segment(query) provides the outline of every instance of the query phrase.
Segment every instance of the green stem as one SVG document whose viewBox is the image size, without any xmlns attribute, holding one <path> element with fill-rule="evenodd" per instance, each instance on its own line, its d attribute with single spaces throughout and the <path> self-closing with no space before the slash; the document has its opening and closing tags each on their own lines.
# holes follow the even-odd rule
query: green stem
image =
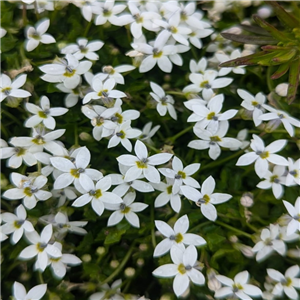
<svg viewBox="0 0 300 300">
<path fill-rule="evenodd" d="M 110 276 L 106 278 L 107 279 L 101 282 L 101 286 L 113 280 L 121 271 L 124 267 L 131 256 L 132 253 L 135 245 L 135 242 L 133 242 L 129 250 L 123 260 L 120 264 Z"/>
<path fill-rule="evenodd" d="M 156 246 L 155 232 L 154 223 L 155 225 L 154 218 L 154 205 L 151 205 L 151 222 L 152 226 L 151 231 L 151 236 L 153 248 L 154 250 Z"/>
<path fill-rule="evenodd" d="M 215 223 L 220 225 L 233 231 L 234 231 L 240 235 L 243 235 L 251 239 L 252 239 L 252 236 L 251 235 L 240 230 L 227 224 L 220 221 L 215 221 Z"/>
<path fill-rule="evenodd" d="M 144 143 L 146 146 L 152 150 L 157 153 L 161 153 L 162 152 L 158 149 L 147 143 Z"/>
<path fill-rule="evenodd" d="M 186 98 L 184 93 L 180 92 L 171 91 L 167 91 L 167 94 L 180 96 Z"/>
<path fill-rule="evenodd" d="M 202 171 L 206 169 L 210 169 L 208 168 L 212 169 L 219 165 L 221 165 L 230 160 L 236 157 L 241 155 L 242 154 L 243 154 L 245 149 L 244 149 L 242 150 L 241 150 L 237 152 L 232 155 L 227 157 L 222 160 L 210 163 L 203 167 L 201 167 L 201 171 Z"/>
<path fill-rule="evenodd" d="M 2 110 L 2 113 L 9 117 L 11 119 L 16 123 L 22 127 L 23 127 L 23 125 L 18 118 L 17 118 L 7 111 L 6 110 Z"/>
<path fill-rule="evenodd" d="M 186 128 L 172 137 L 170 138 L 168 139 L 173 142 L 178 138 L 191 130 L 194 126 L 193 124 L 192 126 L 190 126 Z"/>
<path fill-rule="evenodd" d="M 75 145 L 76 147 L 79 146 L 78 137 L 78 128 L 77 123 L 75 123 L 74 134 Z"/>
<path fill-rule="evenodd" d="M 200 224 L 197 225 L 189 230 L 189 232 L 194 232 L 198 229 L 206 225 L 211 224 L 211 222 L 209 221 L 205 221 L 207 222 L 204 222 Z"/>
<path fill-rule="evenodd" d="M 272 67 L 268 67 L 267 70 L 267 75 L 266 73 L 267 79 L 267 85 L 270 92 L 272 92 L 274 90 L 273 85 L 274 82 L 273 82 L 271 78 L 271 73 L 273 72 L 271 72 L 273 68 Z"/>
<path fill-rule="evenodd" d="M 42 275 L 42 272 L 38 271 L 38 275 L 39 281 L 42 285 L 44 282 Z"/>
<path fill-rule="evenodd" d="M 91 26 L 92 22 L 91 20 L 86 27 L 84 32 L 83 36 L 86 37 Z"/>
</svg>

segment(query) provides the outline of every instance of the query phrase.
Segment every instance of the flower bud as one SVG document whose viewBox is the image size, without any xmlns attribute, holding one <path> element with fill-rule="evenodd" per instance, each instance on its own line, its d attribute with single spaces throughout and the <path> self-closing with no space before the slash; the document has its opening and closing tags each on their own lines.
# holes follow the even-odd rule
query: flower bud
<svg viewBox="0 0 300 300">
<path fill-rule="evenodd" d="M 131 267 L 127 267 L 129 268 L 126 268 L 124 272 L 125 274 L 125 276 L 129 277 L 133 277 L 135 274 L 135 269 Z"/>
<path fill-rule="evenodd" d="M 259 16 L 260 17 L 264 19 L 268 18 L 268 16 L 269 18 L 272 12 L 272 9 L 271 8 L 267 6 L 265 6 L 261 7 L 260 9 L 258 9 L 257 13 Z"/>
<path fill-rule="evenodd" d="M 247 192 L 243 194 L 240 200 L 241 205 L 245 207 L 251 207 L 253 204 L 254 203 L 253 198 L 253 194 L 249 192 Z"/>
<path fill-rule="evenodd" d="M 91 261 L 91 255 L 89 254 L 84 254 L 81 258 L 83 262 L 87 262 L 86 263 Z"/>
<path fill-rule="evenodd" d="M 111 268 L 115 269 L 116 268 L 118 267 L 119 263 L 117 260 L 112 260 L 110 263 Z"/>
<path fill-rule="evenodd" d="M 217 279 L 215 276 L 217 275 L 217 274 L 214 269 L 210 268 L 207 270 L 208 286 L 211 291 L 216 291 L 220 289 L 221 288 L 221 284 Z"/>
<path fill-rule="evenodd" d="M 282 83 L 278 85 L 277 85 L 275 89 L 275 91 L 278 95 L 282 97 L 286 97 L 287 95 L 288 87 L 288 83 Z"/>
<path fill-rule="evenodd" d="M 96 249 L 96 253 L 99 255 L 103 255 L 105 252 L 105 248 L 100 246 L 101 247 L 99 247 Z"/>
</svg>

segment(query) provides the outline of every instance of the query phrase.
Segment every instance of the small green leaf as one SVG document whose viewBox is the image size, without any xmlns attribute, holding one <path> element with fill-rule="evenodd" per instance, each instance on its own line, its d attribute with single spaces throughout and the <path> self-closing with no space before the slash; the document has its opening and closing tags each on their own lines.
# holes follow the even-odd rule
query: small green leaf
<svg viewBox="0 0 300 300">
<path fill-rule="evenodd" d="M 261 28 L 262 27 L 257 26 L 242 24 L 239 25 L 239 26 L 246 31 L 257 34 L 258 35 L 262 35 L 270 37 L 270 34 L 266 31 Z"/>
<path fill-rule="evenodd" d="M 271 37 L 254 36 L 248 35 L 240 35 L 228 33 L 221 33 L 222 36 L 227 39 L 237 42 L 245 44 L 263 45 L 270 44 L 277 44 L 278 42 L 278 41 Z"/>
<path fill-rule="evenodd" d="M 105 239 L 104 242 L 105 245 L 108 245 L 116 243 L 120 241 L 122 236 L 126 231 L 126 230 L 111 229 Z"/>
<path fill-rule="evenodd" d="M 287 99 L 289 104 L 291 104 L 294 100 L 296 96 L 298 86 L 299 82 L 300 68 L 300 60 L 299 58 L 296 62 L 291 64 L 289 74 L 289 83 Z"/>
</svg>

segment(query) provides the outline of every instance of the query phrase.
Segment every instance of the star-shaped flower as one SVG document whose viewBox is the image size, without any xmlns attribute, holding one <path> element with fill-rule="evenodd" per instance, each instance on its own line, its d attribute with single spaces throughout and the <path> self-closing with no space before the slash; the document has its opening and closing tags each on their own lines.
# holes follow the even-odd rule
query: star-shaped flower
<svg viewBox="0 0 300 300">
<path fill-rule="evenodd" d="M 26 291 L 25 287 L 20 283 L 16 281 L 15 280 L 13 287 L 13 295 L 16 300 L 31 300 L 29 299 L 39 300 L 43 298 L 47 290 L 47 284 L 42 284 L 35 286 L 28 291 L 28 294 Z"/>
<path fill-rule="evenodd" d="M 53 37 L 53 36 L 49 34 L 45 34 L 45 33 L 48 29 L 50 24 L 50 20 L 48 19 L 42 19 L 37 23 L 35 27 L 29 26 L 31 27 L 27 27 L 25 32 L 27 40 L 25 42 L 25 47 L 28 52 L 29 52 L 35 49 L 39 44 L 40 43 L 46 44 L 55 43 L 56 41 Z"/>
<path fill-rule="evenodd" d="M 189 226 L 189 220 L 187 215 L 184 215 L 175 222 L 174 226 L 174 230 L 166 223 L 162 221 L 156 220 L 155 225 L 162 235 L 164 235 L 166 238 L 159 243 L 155 248 L 153 256 L 156 257 L 161 256 L 168 252 L 173 247 L 180 247 L 184 251 L 185 248 L 184 245 L 188 245 L 201 246 L 207 243 L 201 236 L 191 233 L 187 233 Z"/>
<path fill-rule="evenodd" d="M 156 183 L 160 183 L 160 176 L 158 170 L 153 166 L 162 164 L 167 162 L 171 158 L 173 154 L 167 153 L 161 153 L 153 155 L 148 158 L 148 151 L 146 145 L 137 139 L 134 149 L 137 156 L 129 155 L 122 155 L 117 158 L 118 162 L 126 166 L 130 167 L 125 176 L 124 181 L 132 181 L 138 178 L 143 174 L 145 178 L 151 182 Z"/>
<path fill-rule="evenodd" d="M 184 294 L 187 290 L 189 286 L 190 281 L 197 285 L 202 285 L 205 283 L 205 279 L 202 273 L 196 269 L 197 265 L 197 251 L 195 245 L 190 245 L 184 250 L 181 248 L 176 246 L 171 248 L 171 258 L 174 264 L 169 264 L 163 265 L 159 267 L 153 271 L 153 275 L 159 277 L 175 277 L 173 283 L 173 290 L 177 297 Z"/>
<path fill-rule="evenodd" d="M 185 197 L 195 202 L 199 206 L 202 213 L 208 220 L 215 221 L 217 218 L 217 213 L 216 209 L 213 204 L 219 204 L 227 201 L 233 197 L 229 194 L 221 193 L 213 193 L 215 186 L 215 181 L 213 177 L 209 176 L 203 183 L 201 188 L 201 192 L 192 187 L 188 186 L 181 186 L 181 191 Z"/>
<path fill-rule="evenodd" d="M 291 218 L 288 224 L 287 229 L 287 235 L 290 235 L 298 231 L 300 231 L 300 197 L 298 197 L 296 201 L 294 207 L 292 204 L 285 200 L 283 200 L 283 202 Z"/>
</svg>

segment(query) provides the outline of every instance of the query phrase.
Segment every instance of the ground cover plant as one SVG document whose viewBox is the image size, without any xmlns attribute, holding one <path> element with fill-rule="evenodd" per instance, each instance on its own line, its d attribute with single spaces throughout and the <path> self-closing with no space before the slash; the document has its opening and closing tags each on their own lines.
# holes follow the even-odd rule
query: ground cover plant
<svg viewBox="0 0 300 300">
<path fill-rule="evenodd" d="M 219 299 L 298 299 L 300 286 L 299 249 L 300 208 L 299 109 L 298 83 L 299 79 L 300 11 L 298 2 L 240 1 L 115 1 L 77 0 L 61 1 L 23 0 L 19 1 L 1 1 L 1 148 L 1 251 L 2 299 L 51 299 L 128 300 Z"/>
</svg>

